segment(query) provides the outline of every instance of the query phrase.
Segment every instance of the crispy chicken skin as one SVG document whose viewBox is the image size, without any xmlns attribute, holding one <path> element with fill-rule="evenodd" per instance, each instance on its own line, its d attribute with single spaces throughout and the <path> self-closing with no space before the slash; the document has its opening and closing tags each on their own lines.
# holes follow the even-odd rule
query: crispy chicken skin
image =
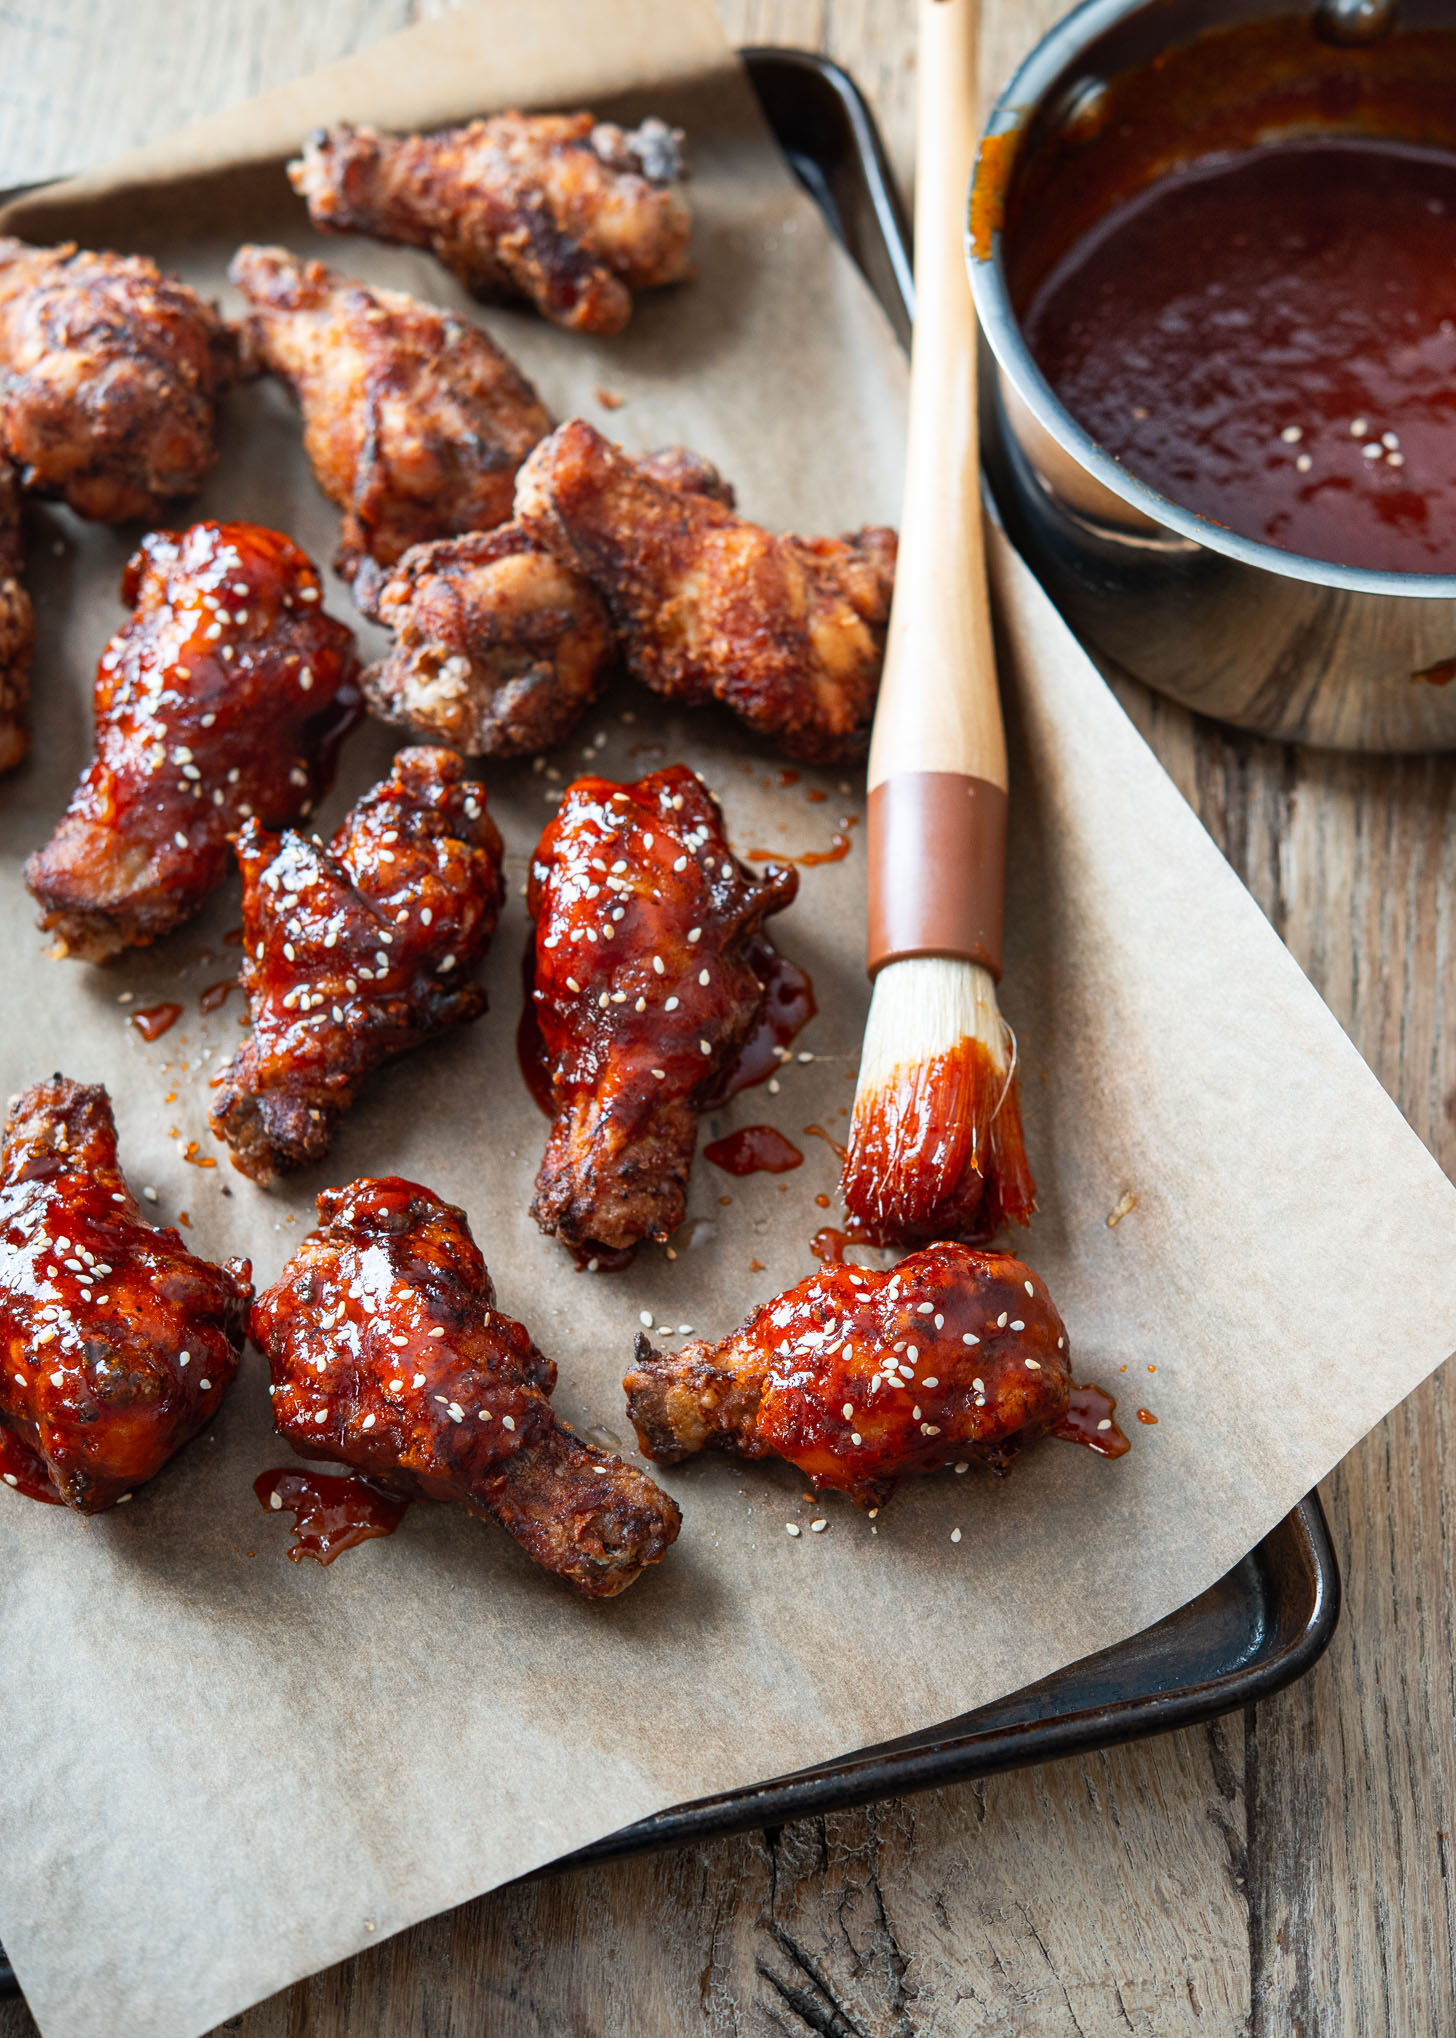
<svg viewBox="0 0 1456 2038">
<path fill-rule="evenodd" d="M 682 1220 L 699 1113 L 717 1088 L 761 1012 L 765 988 L 754 961 L 764 919 L 788 905 L 797 891 L 797 872 L 772 866 L 759 880 L 730 853 L 718 803 L 688 767 L 674 766 L 627 785 L 591 776 L 573 783 L 534 853 L 526 903 L 535 923 L 533 1003 L 551 1078 L 554 1117 L 531 1211 L 540 1227 L 585 1259 L 621 1256 L 645 1237 L 666 1238 Z"/>
<path fill-rule="evenodd" d="M 0 458 L 0 773 L 15 767 L 27 753 L 31 741 L 28 720 L 29 680 L 34 641 L 33 605 L 24 581 L 20 494 L 17 471 L 11 463 Z"/>
<path fill-rule="evenodd" d="M 412 544 L 498 525 L 511 515 L 514 476 L 527 451 L 550 429 L 550 420 L 531 384 L 478 326 L 399 292 L 365 287 L 277 248 L 245 246 L 234 256 L 229 275 L 254 309 L 245 327 L 250 347 L 266 368 L 288 385 L 304 414 L 306 450 L 321 489 L 344 512 L 338 570 L 350 578 L 366 556 L 389 566 Z"/>
<path fill-rule="evenodd" d="M 468 754 L 504 757 L 536 754 L 565 739 L 593 698 L 616 656 L 616 640 L 604 604 L 590 584 L 513 524 L 412 548 L 389 570 L 363 562 L 353 587 L 361 611 L 396 632 L 392 652 L 363 675 L 365 697 L 375 714 L 421 738 L 445 742 Z M 667 448 L 642 464 L 666 485 L 732 502 L 732 489 L 709 463 L 683 448 Z"/>
<path fill-rule="evenodd" d="M 326 849 L 296 833 L 270 834 L 250 819 L 236 844 L 243 878 L 243 981 L 254 1031 L 224 1074 L 209 1121 L 215 1134 L 229 1143 L 235 1168 L 259 1181 L 323 1157 L 340 1118 L 374 1068 L 447 1028 L 482 1014 L 487 997 L 471 977 L 494 932 L 503 895 L 501 838 L 485 807 L 485 795 L 452 750 L 416 748 L 397 754 L 389 777 L 361 797 Z"/>
<path fill-rule="evenodd" d="M 95 753 L 50 841 L 25 864 L 25 881 L 43 909 L 37 924 L 58 934 L 58 952 L 97 962 L 158 939 L 198 909 L 226 872 L 229 838 L 251 815 L 276 828 L 306 816 L 331 782 L 338 744 L 362 711 L 351 631 L 323 612 L 318 571 L 289 538 L 255 525 L 202 523 L 182 532 L 147 535 L 124 571 L 121 596 L 135 611 L 101 656 L 94 688 Z"/>
<path fill-rule="evenodd" d="M 742 1328 L 717 1344 L 695 1339 L 675 1352 L 658 1353 L 639 1335 L 635 1366 L 623 1383 L 643 1454 L 664 1464 L 716 1447 L 750 1458 L 772 1455 L 788 1460 L 819 1489 L 843 1490 L 864 1507 L 882 1505 L 903 1477 L 935 1471 L 952 1460 L 977 1459 L 1003 1472 L 1021 1448 L 1058 1427 L 1067 1414 L 1071 1384 L 1066 1329 L 1042 1282 L 1024 1263 L 1009 1255 L 941 1242 L 917 1251 L 887 1271 L 833 1265 L 762 1306 Z"/>
<path fill-rule="evenodd" d="M 25 488 L 64 499 L 79 515 L 108 522 L 159 516 L 169 501 L 196 492 L 215 460 L 216 402 L 238 376 L 237 336 L 213 307 L 146 258 L 77 250 L 73 243 L 44 249 L 0 238 L 0 448 L 19 467 Z"/>
<path fill-rule="evenodd" d="M 680 1531 L 680 1510 L 644 1473 L 606 1452 L 583 1445 L 558 1422 L 549 1401 L 557 1373 L 521 1324 L 495 1310 L 494 1287 L 463 1212 L 418 1184 L 397 1178 L 363 1179 L 318 1196 L 319 1223 L 252 1311 L 252 1335 L 269 1361 L 276 1428 L 304 1458 L 340 1460 L 404 1495 L 460 1502 L 473 1514 L 499 1522 L 534 1560 L 592 1598 L 613 1597 L 664 1555 Z"/>
<path fill-rule="evenodd" d="M 634 290 L 678 281 L 689 274 L 690 211 L 683 190 L 682 134 L 651 118 L 631 132 L 583 113 L 531 116 L 510 112 L 430 135 L 390 137 L 370 129 L 342 126 L 316 131 L 288 172 L 316 227 L 429 248 L 474 294 L 493 300 L 525 299 L 557 325 L 599 335 L 615 334 L 628 322 Z"/>
<path fill-rule="evenodd" d="M 119 1168 L 114 1120 L 105 1088 L 77 1084 L 58 1075 L 25 1091 L 9 1108 L 0 1163 L 0 1339 L 4 1346 L 0 1423 L 35 1461 L 35 1471 L 66 1505 L 90 1515 L 126 1499 L 212 1418 L 235 1375 L 247 1333 L 251 1268 L 245 1259 L 220 1268 L 189 1253 L 175 1229 L 155 1229 L 144 1219 Z"/>
<path fill-rule="evenodd" d="M 870 526 L 841 540 L 775 536 L 708 497 L 669 489 L 584 420 L 573 418 L 542 441 L 522 467 L 516 483 L 516 517 L 526 531 L 598 588 L 620 636 L 627 670 L 657 693 L 692 704 L 718 698 L 790 756 L 813 763 L 858 757 L 867 743 L 882 665 L 897 546 L 893 531 Z"/>
</svg>

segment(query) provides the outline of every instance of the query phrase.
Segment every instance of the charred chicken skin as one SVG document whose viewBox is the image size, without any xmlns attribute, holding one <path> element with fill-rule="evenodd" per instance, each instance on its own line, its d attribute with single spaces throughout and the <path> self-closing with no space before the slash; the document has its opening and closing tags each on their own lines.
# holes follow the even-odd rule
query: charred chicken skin
<svg viewBox="0 0 1456 2038">
<path fill-rule="evenodd" d="M 616 656 L 616 640 L 604 604 L 590 584 L 513 524 L 411 548 L 390 571 L 365 562 L 354 583 L 354 597 L 365 614 L 395 631 L 396 642 L 388 657 L 364 673 L 364 694 L 374 713 L 422 738 L 446 742 L 468 754 L 508 757 L 538 753 L 565 739 L 593 698 Z M 667 486 L 732 501 L 732 490 L 710 464 L 683 448 L 668 448 L 642 464 Z"/>
<path fill-rule="evenodd" d="M 234 1166 L 259 1182 L 318 1159 L 326 1152 L 336 1126 L 373 1069 L 432 1036 L 485 1011 L 485 992 L 470 979 L 493 934 L 503 894 L 501 837 L 486 810 L 484 794 L 453 751 L 419 748 L 398 753 L 390 776 L 358 801 L 326 849 L 296 833 L 270 834 L 250 819 L 237 844 L 243 879 L 244 983 L 254 1031 L 225 1072 L 211 1116 L 212 1131 L 230 1145 Z"/>
<path fill-rule="evenodd" d="M 51 839 L 25 865 L 26 884 L 43 908 L 37 924 L 58 934 L 58 952 L 97 962 L 157 939 L 195 912 L 225 874 L 229 838 L 250 816 L 275 829 L 307 815 L 331 782 L 338 744 L 361 712 L 352 633 L 322 610 L 318 571 L 289 538 L 254 525 L 202 523 L 180 533 L 150 533 L 125 569 L 121 593 L 134 612 L 100 658 L 94 690 L 95 753 Z"/>
<path fill-rule="evenodd" d="M 316 132 L 288 171 L 318 228 L 428 248 L 473 293 L 491 300 L 525 299 L 556 325 L 599 335 L 615 334 L 628 322 L 635 290 L 679 281 L 689 274 L 690 212 L 683 190 L 682 134 L 651 118 L 631 132 L 584 114 L 533 116 L 512 112 L 433 134 L 392 137 L 343 125 Z"/>
<path fill-rule="evenodd" d="M 866 746 L 880 678 L 894 573 L 896 538 L 887 528 L 868 527 L 841 540 L 775 536 L 708 497 L 672 490 L 580 418 L 563 424 L 536 448 L 516 478 L 516 518 L 528 533 L 597 587 L 618 630 L 628 671 L 658 694 L 690 704 L 719 699 L 790 756 L 812 763 L 857 757 Z"/>
<path fill-rule="evenodd" d="M 675 1352 L 658 1353 L 639 1335 L 636 1365 L 623 1382 L 643 1454 L 669 1464 L 707 1449 L 787 1459 L 818 1489 L 842 1490 L 864 1507 L 882 1505 L 902 1478 L 939 1469 L 952 1460 L 975 1459 L 1003 1472 L 1020 1449 L 1056 1428 L 1067 1414 L 1071 1384 L 1066 1329 L 1041 1280 L 1011 1255 L 940 1242 L 916 1252 L 888 1271 L 831 1266 L 760 1308 L 744 1327 L 717 1344 L 697 1339 Z"/>
<path fill-rule="evenodd" d="M 772 866 L 760 880 L 730 853 L 718 804 L 692 771 L 677 765 L 625 786 L 592 776 L 573 783 L 538 845 L 529 880 L 528 909 L 535 923 L 533 1005 L 551 1078 L 554 1118 L 531 1209 L 538 1224 L 584 1259 L 624 1254 L 645 1237 L 666 1238 L 682 1220 L 699 1112 L 711 1098 L 760 1014 L 766 993 L 754 961 L 764 919 L 792 902 L 798 873 Z"/>
<path fill-rule="evenodd" d="M 24 581 L 20 495 L 17 472 L 13 465 L 0 458 L 0 773 L 16 766 L 26 754 L 30 743 L 28 719 L 29 680 L 34 641 L 34 610 Z"/>
<path fill-rule="evenodd" d="M 411 545 L 457 533 L 490 529 L 510 517 L 515 473 L 527 452 L 551 427 L 534 388 L 479 327 L 402 293 L 351 283 L 317 262 L 302 262 L 281 249 L 246 246 L 235 255 L 229 275 L 254 308 L 245 329 L 255 357 L 290 388 L 304 416 L 306 451 L 321 489 L 344 513 L 338 569 L 351 577 L 365 557 L 389 566 Z"/>
<path fill-rule="evenodd" d="M 40 249 L 0 238 L 0 449 L 19 467 L 25 488 L 63 499 L 81 516 L 109 522 L 160 516 L 169 501 L 196 492 L 215 460 L 216 404 L 238 375 L 237 338 L 213 306 L 144 257 L 78 251 L 73 244 Z"/>
<path fill-rule="evenodd" d="M 0 1338 L 4 1347 L 0 1421 L 58 1499 L 82 1513 L 97 1513 L 124 1501 L 212 1418 L 235 1375 L 247 1335 L 250 1263 L 235 1259 L 220 1268 L 190 1254 L 175 1229 L 154 1229 L 143 1217 L 118 1166 L 116 1131 L 106 1090 L 57 1077 L 26 1090 L 9 1108 L 0 1163 Z"/>
<path fill-rule="evenodd" d="M 342 1461 L 402 1495 L 460 1502 L 473 1514 L 500 1523 L 534 1560 L 592 1598 L 613 1597 L 665 1554 L 680 1530 L 679 1508 L 645 1474 L 606 1452 L 583 1445 L 557 1420 L 549 1401 L 557 1373 L 521 1324 L 496 1310 L 493 1285 L 463 1213 L 420 1185 L 399 1178 L 365 1179 L 318 1196 L 319 1223 L 252 1311 L 252 1334 L 271 1366 L 274 1419 L 279 1431 L 304 1458 Z"/>
</svg>

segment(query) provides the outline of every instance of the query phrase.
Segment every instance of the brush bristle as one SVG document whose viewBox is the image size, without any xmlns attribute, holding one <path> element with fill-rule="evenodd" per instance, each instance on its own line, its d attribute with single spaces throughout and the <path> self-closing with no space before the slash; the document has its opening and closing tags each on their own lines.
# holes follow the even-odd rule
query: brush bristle
<svg viewBox="0 0 1456 2038">
<path fill-rule="evenodd" d="M 1028 1223 L 1036 1195 L 1025 1153 L 1012 1040 L 998 1009 L 994 980 L 975 963 L 941 958 L 914 958 L 886 965 L 876 978 L 857 1087 L 843 1186 L 846 1207 L 860 1236 L 889 1246 L 944 1238 L 976 1243 L 991 1238 L 1007 1219 Z"/>
</svg>

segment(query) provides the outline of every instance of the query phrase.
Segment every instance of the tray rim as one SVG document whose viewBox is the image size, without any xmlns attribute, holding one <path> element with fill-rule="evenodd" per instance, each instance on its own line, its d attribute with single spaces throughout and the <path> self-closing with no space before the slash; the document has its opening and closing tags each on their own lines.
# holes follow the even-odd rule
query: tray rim
<svg viewBox="0 0 1456 2038">
<path fill-rule="evenodd" d="M 666 1809 L 531 1872 L 527 1881 L 632 1855 L 766 1827 L 1105 1748 L 1204 1722 L 1271 1696 L 1307 1673 L 1327 1648 L 1338 1622 L 1343 1592 L 1338 1564 L 1318 1492 L 1311 1492 L 1241 1561 L 1259 1560 L 1272 1577 L 1290 1564 L 1306 1572 L 1311 1583 L 1307 1609 L 1298 1630 L 1276 1647 L 1215 1677 L 1025 1722 L 975 1729 L 976 1712 L 943 1723 L 945 1739 L 856 1751 L 815 1767 Z M 762 103 L 759 81 L 772 72 L 813 83 L 836 99 L 855 150 L 859 177 L 878 235 L 878 254 L 894 285 L 894 299 L 876 289 L 883 309 L 901 334 L 913 322 L 914 294 L 908 216 L 875 117 L 853 77 L 832 59 L 813 51 L 779 45 L 748 45 L 737 52 Z M 0 1945 L 0 2000 L 20 1994 L 18 1981 Z M 4 202 L 40 185 L 21 185 L 0 192 Z M 765 105 L 764 113 L 781 147 L 786 141 Z M 840 234 L 853 259 L 864 269 L 855 247 Z"/>
</svg>

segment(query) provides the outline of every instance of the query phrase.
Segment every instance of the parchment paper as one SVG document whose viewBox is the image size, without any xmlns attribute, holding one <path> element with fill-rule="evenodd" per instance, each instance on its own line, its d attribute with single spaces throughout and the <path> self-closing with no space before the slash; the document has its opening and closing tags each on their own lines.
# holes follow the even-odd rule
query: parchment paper
<svg viewBox="0 0 1456 2038">
<path fill-rule="evenodd" d="M 790 1770 L 942 1720 L 1128 1636 L 1211 1584 L 1456 1344 L 1456 1195 L 1378 1086 L 1019 563 L 992 541 L 1015 750 L 1006 1007 L 1023 1040 L 1026 1114 L 1042 1204 L 1026 1246 L 1068 1319 L 1077 1371 L 1118 1393 L 1135 1448 L 1118 1464 L 1045 1444 L 1002 1483 L 978 1474 L 912 1482 L 872 1524 L 838 1499 L 807 1505 L 790 1469 L 703 1460 L 662 1476 L 685 1509 L 680 1545 L 620 1602 L 581 1605 L 499 1533 L 444 1506 L 416 1505 L 399 1532 L 321 1569 L 285 1562 L 286 1520 L 257 1509 L 251 1478 L 290 1455 L 270 1434 L 262 1364 L 253 1354 L 214 1427 L 127 1508 L 87 1522 L 0 1491 L 0 1931 L 46 2038 L 188 2038 L 301 1975 L 667 1805 Z M 670 720 L 642 693 L 604 702 L 545 773 L 492 771 L 489 795 L 509 845 L 512 899 L 489 964 L 490 1015 L 377 1079 L 320 1169 L 273 1194 L 182 1157 L 205 1133 L 208 1075 L 239 1041 L 239 999 L 203 1022 L 196 993 L 235 968 L 236 892 L 162 947 L 103 972 L 45 959 L 18 873 L 87 754 L 89 688 L 130 538 L 40 510 L 32 548 L 40 626 L 35 757 L 0 790 L 0 1072 L 7 1092 L 57 1067 L 112 1089 L 128 1168 L 205 1253 L 251 1252 L 261 1286 L 310 1224 L 313 1191 L 365 1171 L 415 1175 L 468 1208 L 502 1296 L 561 1365 L 561 1413 L 600 1438 L 628 1439 L 619 1382 L 640 1317 L 719 1334 L 810 1267 L 809 1235 L 836 1212 L 836 1158 L 805 1126 L 843 1133 L 864 1011 L 861 854 L 806 872 L 780 939 L 814 976 L 821 1008 L 777 1094 L 746 1092 L 709 1129 L 771 1119 L 806 1150 L 798 1173 L 733 1181 L 699 1159 L 675 1260 L 652 1248 L 622 1277 L 582 1276 L 525 1216 L 545 1132 L 514 1063 L 526 860 L 554 792 L 584 762 L 626 777 L 679 756 L 706 772 L 742 851 L 823 848 L 861 786 L 831 773 L 780 786 L 777 762 L 716 715 Z M 778 160 L 705 0 L 539 0 L 528 10 L 501 1 L 438 21 L 21 210 L 21 231 L 152 250 L 214 289 L 235 238 L 282 239 L 360 275 L 467 308 L 429 259 L 356 241 L 315 242 L 275 163 L 249 170 L 327 114 L 425 123 L 512 103 L 653 107 L 692 129 L 701 280 L 642 303 L 622 339 L 594 345 L 517 314 L 482 313 L 561 416 L 579 408 L 637 449 L 681 437 L 723 463 L 750 515 L 816 532 L 897 515 L 904 367 L 877 309 Z M 195 513 L 262 518 L 330 557 L 336 518 L 312 487 L 287 399 L 266 384 L 229 399 L 223 459 Z M 379 773 L 392 740 L 374 728 L 348 746 L 327 824 Z M 129 1009 L 176 996 L 188 1016 L 152 1047 L 126 1026 Z M 790 1539 L 784 1523 L 825 1515 L 828 1530 Z"/>
</svg>

